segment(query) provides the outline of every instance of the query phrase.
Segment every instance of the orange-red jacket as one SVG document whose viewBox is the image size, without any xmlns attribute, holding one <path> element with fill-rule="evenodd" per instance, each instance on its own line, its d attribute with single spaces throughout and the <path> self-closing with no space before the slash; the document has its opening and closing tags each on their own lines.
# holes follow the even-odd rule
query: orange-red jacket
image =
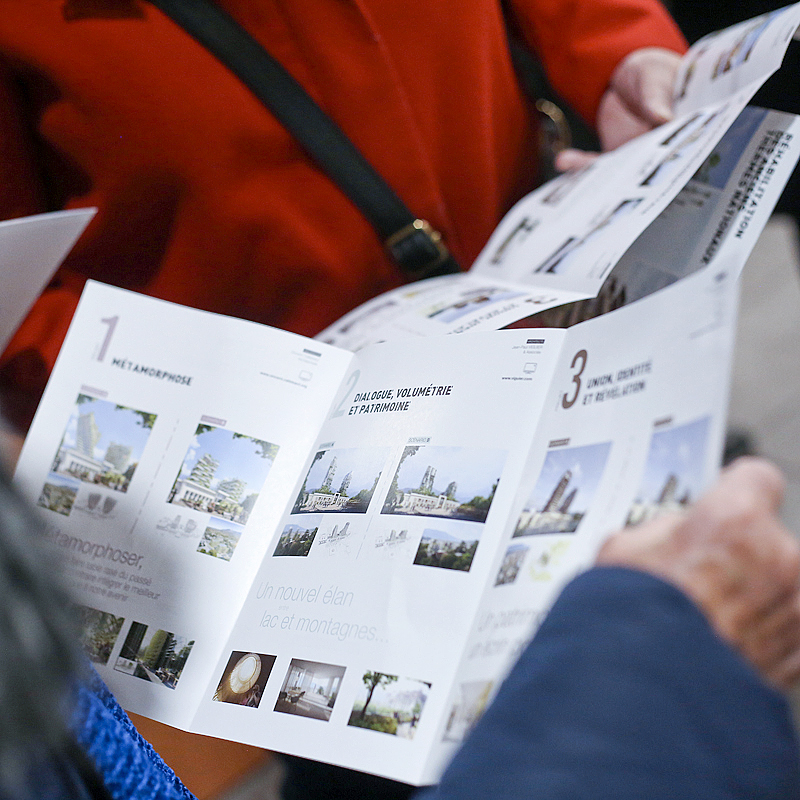
<svg viewBox="0 0 800 800">
<path fill-rule="evenodd" d="M 8 410 L 19 423 L 33 410 L 87 277 L 196 307 L 313 334 L 362 301 L 402 281 L 366 220 L 307 159 L 280 125 L 212 55 L 142 0 L 0 0 L 0 219 L 64 207 L 98 206 L 97 216 L 6 351 L 0 378 Z M 463 3 L 426 0 L 221 0 L 221 4 L 278 58 L 346 132 L 415 213 L 439 228 L 460 264 L 469 266 L 506 209 L 535 183 L 535 132 L 528 106 L 514 79 L 498 0 Z M 515 0 L 509 4 L 530 45 L 539 53 L 557 89 L 591 122 L 614 66 L 631 50 L 652 44 L 682 50 L 685 42 L 657 0 Z"/>
</svg>

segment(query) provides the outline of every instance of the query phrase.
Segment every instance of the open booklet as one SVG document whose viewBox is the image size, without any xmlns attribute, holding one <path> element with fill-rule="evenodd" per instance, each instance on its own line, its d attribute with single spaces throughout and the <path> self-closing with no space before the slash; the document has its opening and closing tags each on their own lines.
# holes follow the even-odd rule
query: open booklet
<svg viewBox="0 0 800 800">
<path fill-rule="evenodd" d="M 50 536 L 83 607 L 85 648 L 125 708 L 182 728 L 306 756 L 414 783 L 432 780 L 564 579 L 586 564 L 609 530 L 694 499 L 716 469 L 723 431 L 736 290 L 735 272 L 718 265 L 624 309 L 567 330 L 503 331 L 375 344 L 354 354 L 280 331 L 177 306 L 98 284 L 88 285 L 19 462 L 18 478 L 43 511 Z"/>
<path fill-rule="evenodd" d="M 456 336 L 393 336 L 404 328 L 378 313 L 389 330 L 368 324 L 357 353 L 244 321 L 201 312 L 94 283 L 88 284 L 19 460 L 17 479 L 40 510 L 82 609 L 86 650 L 125 708 L 181 728 L 304 756 L 416 784 L 433 782 L 566 580 L 588 564 L 610 530 L 692 502 L 716 474 L 724 432 L 739 272 L 799 154 L 797 117 L 739 107 L 702 155 L 664 157 L 664 130 L 628 149 L 649 151 L 649 174 L 674 174 L 667 194 L 648 197 L 565 252 L 565 269 L 530 242 L 538 229 L 558 224 L 552 242 L 568 233 L 559 213 L 527 233 L 517 210 L 503 223 L 468 280 L 507 264 L 547 278 L 546 295 L 586 296 L 585 283 L 617 270 L 636 302 L 568 329 L 517 329 Z M 576 198 L 571 223 L 604 218 L 611 190 L 634 199 L 643 179 L 632 167 L 604 192 L 578 190 L 583 176 L 564 176 L 524 201 L 545 206 L 548 195 Z M 424 321 L 444 333 L 490 312 L 449 303 Z M 797 26 L 797 6 L 758 27 L 785 42 Z M 704 52 L 690 51 L 681 86 L 700 92 Z M 405 291 L 434 294 L 442 278 Z M 637 215 L 643 206 L 657 209 L 648 223 Z M 504 296 L 494 311 L 521 300 Z"/>
<path fill-rule="evenodd" d="M 750 211 L 740 218 L 739 212 L 778 196 L 795 161 L 782 158 L 785 139 L 771 134 L 772 122 L 745 106 L 762 84 L 778 69 L 800 21 L 800 3 L 708 36 L 693 46 L 682 61 L 675 87 L 674 120 L 600 157 L 587 169 L 562 175 L 522 199 L 505 217 L 468 273 L 415 283 L 384 294 L 355 309 L 320 334 L 320 340 L 350 349 L 389 337 L 457 333 L 501 328 L 542 311 L 599 294 L 632 301 L 707 264 L 722 239 L 747 224 Z M 645 272 L 638 268 L 644 262 L 652 268 Z"/>
</svg>

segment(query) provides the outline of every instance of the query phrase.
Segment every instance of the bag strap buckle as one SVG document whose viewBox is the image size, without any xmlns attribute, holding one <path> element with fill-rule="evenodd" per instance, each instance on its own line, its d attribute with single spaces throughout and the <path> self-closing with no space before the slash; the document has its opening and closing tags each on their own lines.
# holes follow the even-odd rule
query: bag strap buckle
<svg viewBox="0 0 800 800">
<path fill-rule="evenodd" d="M 437 231 L 425 220 L 417 218 L 390 236 L 385 241 L 385 245 L 390 254 L 408 276 L 414 279 L 420 279 L 456 271 L 450 266 L 451 256 L 443 241 L 441 234 Z"/>
</svg>

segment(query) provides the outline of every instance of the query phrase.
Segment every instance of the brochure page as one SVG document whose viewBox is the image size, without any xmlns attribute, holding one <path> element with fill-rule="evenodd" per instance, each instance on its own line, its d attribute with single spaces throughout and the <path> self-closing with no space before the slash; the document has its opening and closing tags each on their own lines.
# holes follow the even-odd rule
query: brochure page
<svg viewBox="0 0 800 800">
<path fill-rule="evenodd" d="M 441 337 L 373 345 L 357 353 L 343 391 L 311 452 L 293 504 L 279 526 L 204 698 L 192 729 L 416 783 L 426 780 L 428 755 L 438 746 L 436 735 L 458 660 L 502 537 L 560 350 L 564 331 L 501 331 L 462 337 Z M 243 672 L 258 676 L 253 683 L 240 680 Z"/>
<path fill-rule="evenodd" d="M 437 735 L 453 744 L 460 742 L 486 706 L 563 586 L 573 575 L 591 565 L 601 542 L 615 529 L 647 520 L 662 512 L 680 510 L 702 493 L 716 475 L 723 442 L 735 326 L 735 309 L 738 287 L 734 268 L 717 277 L 702 271 L 640 302 L 569 329 L 545 408 L 545 413 L 512 509 L 513 522 L 498 550 L 463 656 L 455 685 Z M 440 752 L 439 768 L 444 768 L 446 755 Z"/>
<path fill-rule="evenodd" d="M 246 595 L 352 355 L 264 326 L 190 309 L 99 284 L 88 284 L 19 460 L 17 477 L 41 511 L 74 591 L 83 606 L 84 642 L 92 662 L 126 708 L 180 726 L 189 723 L 197 699 L 210 679 L 222 645 Z"/>
</svg>

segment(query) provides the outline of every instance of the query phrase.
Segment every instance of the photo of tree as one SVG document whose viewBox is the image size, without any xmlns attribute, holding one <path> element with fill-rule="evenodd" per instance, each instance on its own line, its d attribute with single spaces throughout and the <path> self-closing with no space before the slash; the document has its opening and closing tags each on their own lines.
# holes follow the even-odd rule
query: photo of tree
<svg viewBox="0 0 800 800">
<path fill-rule="evenodd" d="M 381 672 L 367 671 L 362 675 L 363 689 L 353 707 L 349 720 L 348 725 L 376 731 L 408 739 L 412 739 L 417 729 L 423 709 L 432 685 L 424 681 L 403 678 Z"/>
<path fill-rule="evenodd" d="M 484 522 L 495 494 L 506 456 L 505 451 L 476 448 L 415 445 L 405 447 L 382 508 L 382 514 L 414 515 Z"/>
<path fill-rule="evenodd" d="M 37 505 L 65 516 L 69 516 L 77 497 L 80 486 L 79 482 L 64 476 L 50 473 L 41 490 Z"/>
<path fill-rule="evenodd" d="M 88 657 L 94 663 L 105 665 L 108 661 L 124 622 L 124 618 L 86 606 L 76 605 L 80 629 L 80 638 L 82 646 Z"/>
<path fill-rule="evenodd" d="M 250 436 L 201 422 L 197 428 L 177 477 L 167 499 L 169 503 L 212 514 L 217 518 L 242 525 L 246 524 L 265 482 L 279 449 L 278 445 Z"/>
<path fill-rule="evenodd" d="M 706 416 L 685 424 L 654 431 L 652 436 L 640 487 L 626 521 L 626 525 L 634 525 L 653 518 L 663 513 L 682 509 L 698 498 L 704 488 L 703 476 L 710 418 Z"/>
<path fill-rule="evenodd" d="M 292 514 L 322 512 L 366 513 L 388 455 L 388 448 L 378 447 L 341 448 L 321 450 L 316 453 L 292 510 Z"/>
<path fill-rule="evenodd" d="M 429 566 L 462 571 L 469 571 L 471 566 L 478 546 L 480 526 L 468 524 L 450 525 L 448 530 L 440 530 L 429 528 L 424 529 L 413 563 L 418 565 Z"/>
<path fill-rule="evenodd" d="M 233 651 L 230 656 L 217 688 L 212 700 L 256 708 L 260 704 L 267 681 L 277 656 L 241 651 Z"/>
<path fill-rule="evenodd" d="M 346 667 L 323 663 L 292 659 L 283 682 L 274 710 L 283 713 L 293 714 L 323 721 L 329 720 L 338 694 Z"/>
<path fill-rule="evenodd" d="M 118 655 L 114 670 L 173 689 L 175 688 L 193 647 L 194 641 L 139 622 L 133 622 Z"/>
<path fill-rule="evenodd" d="M 495 586 L 511 584 L 515 582 L 523 563 L 529 548 L 526 544 L 517 543 L 510 545 L 505 554 L 494 583 Z"/>
<path fill-rule="evenodd" d="M 321 514 L 303 519 L 303 524 L 290 522 L 284 527 L 275 550 L 272 556 L 307 556 L 318 532 L 321 519 Z"/>
<path fill-rule="evenodd" d="M 73 477 L 83 482 L 100 485 L 118 492 L 126 492 L 138 465 L 156 419 L 157 415 L 81 394 L 77 398 L 52 465 L 52 472 Z"/>
<path fill-rule="evenodd" d="M 243 531 L 243 526 L 227 520 L 212 517 L 207 526 L 199 543 L 196 551 L 226 561 L 230 561 Z"/>
<path fill-rule="evenodd" d="M 514 537 L 556 533 L 574 533 L 591 505 L 601 479 L 611 446 L 610 442 L 566 448 L 553 448 L 548 452 L 537 482 L 522 511 L 515 527 Z"/>
</svg>

